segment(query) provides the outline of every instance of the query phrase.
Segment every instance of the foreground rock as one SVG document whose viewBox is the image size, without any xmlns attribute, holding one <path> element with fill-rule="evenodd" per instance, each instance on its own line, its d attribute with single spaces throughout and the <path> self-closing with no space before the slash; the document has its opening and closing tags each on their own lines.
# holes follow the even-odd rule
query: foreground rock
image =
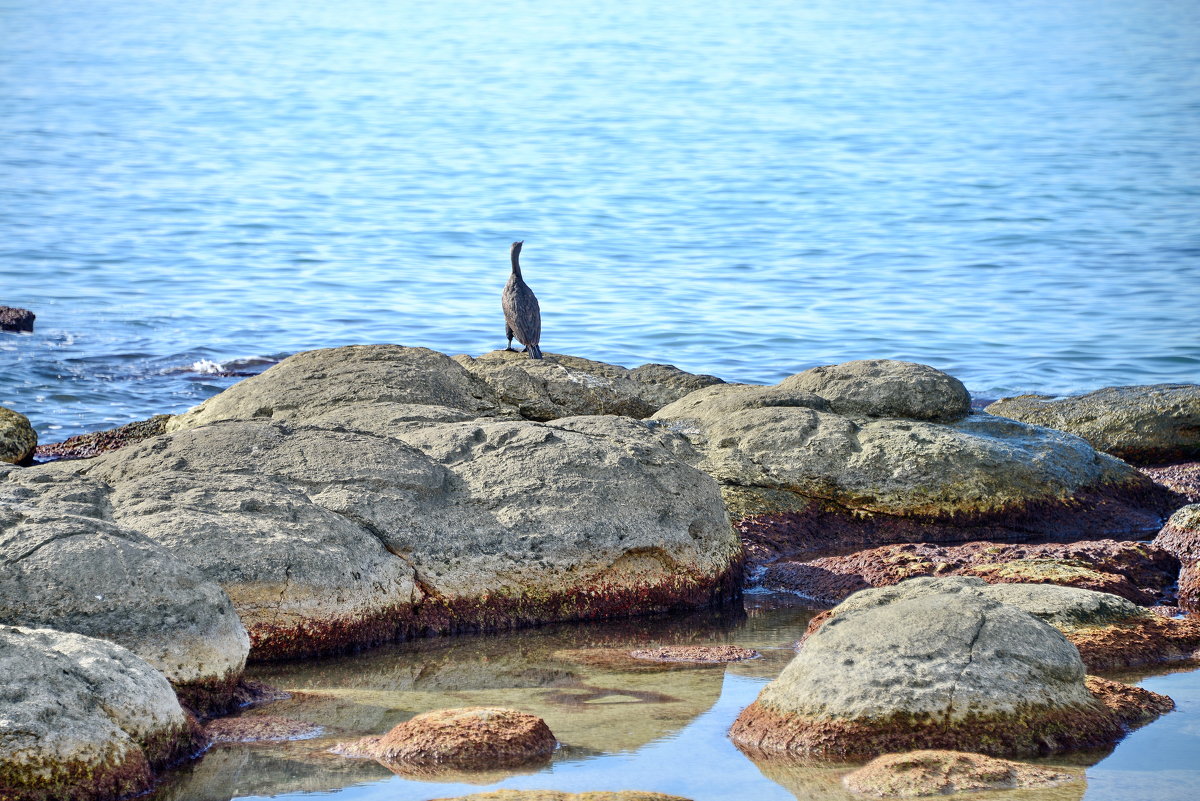
<svg viewBox="0 0 1200 801">
<path fill-rule="evenodd" d="M 1145 386 L 1110 387 L 1080 396 L 1063 398 L 1041 395 L 1027 395 L 1002 399 L 986 407 L 988 413 L 1069 432 L 1084 438 L 1098 450 L 1116 456 L 1134 464 L 1166 464 L 1200 458 L 1200 384 L 1160 384 Z"/>
<path fill-rule="evenodd" d="M 228 596 L 214 583 L 206 580 L 198 569 L 139 532 L 102 520 L 105 495 L 103 485 L 74 477 L 46 475 L 30 470 L 11 470 L 0 478 L 0 623 L 71 632 L 118 642 L 167 676 L 189 708 L 203 716 L 225 712 L 236 704 L 235 694 L 249 648 L 249 638 Z"/>
<path fill-rule="evenodd" d="M 758 580 L 767 588 L 794 592 L 824 603 L 837 603 L 861 589 L 892 585 L 916 576 L 976 575 L 991 583 L 1047 583 L 1111 593 L 1148 607 L 1163 601 L 1176 582 L 1180 561 L 1163 548 L 1140 543 L 1103 540 L 1060 544 L 1021 545 L 981 542 L 952 546 L 918 543 L 883 546 L 844 556 L 827 557 L 806 561 L 782 560 L 768 565 Z"/>
<path fill-rule="evenodd" d="M 957 381 L 930 368 L 904 363 L 890 371 L 874 361 L 869 371 L 839 366 L 819 375 L 801 373 L 772 387 L 719 385 L 699 390 L 659 410 L 653 419 L 686 436 L 703 456 L 697 466 L 716 477 L 752 561 L 765 562 L 781 556 L 908 541 L 958 542 L 987 539 L 1022 540 L 1038 537 L 1068 540 L 1111 536 L 1126 538 L 1157 529 L 1163 517 L 1178 505 L 1178 496 L 1116 458 L 1100 454 L 1077 436 L 980 413 L 949 422 L 885 416 L 903 413 L 946 420 L 965 409 Z M 827 377 L 843 369 L 853 380 L 835 383 Z M 921 375 L 910 384 L 895 379 L 911 372 Z M 805 388 L 829 392 L 833 401 Z"/>
<path fill-rule="evenodd" d="M 1071 781 L 1081 781 L 1082 775 L 966 752 L 942 750 L 920 750 L 899 754 L 885 754 L 845 777 L 844 784 L 852 792 L 862 795 L 884 798 L 909 798 L 952 794 L 977 791 L 1051 787 Z"/>
<path fill-rule="evenodd" d="M 204 744 L 197 726 L 184 714 L 168 681 L 143 660 L 112 642 L 51 630 L 0 626 L 0 709 L 0 789 L 11 801 L 45 801 L 68 798 L 74 801 L 98 801 L 135 795 L 150 789 L 156 770 L 196 753 Z"/>
<path fill-rule="evenodd" d="M 28 419 L 23 415 L 0 405 L 0 463 L 21 464 L 31 459 L 37 444 L 37 436 Z"/>
<path fill-rule="evenodd" d="M 621 415 L 644 419 L 662 407 L 697 389 L 724 382 L 714 376 L 689 374 L 670 365 L 649 364 L 633 369 L 561 354 L 546 353 L 543 360 L 529 360 L 525 354 L 500 350 L 477 357 L 455 356 L 455 360 L 490 386 L 503 403 L 514 408 L 523 418 L 539 421 L 582 415 Z"/>
<path fill-rule="evenodd" d="M 315 414 L 309 424 L 234 421 L 175 431 L 86 461 L 56 463 L 28 469 L 33 476 L 52 474 L 102 482 L 109 491 L 97 501 L 119 525 L 141 531 L 227 591 L 251 636 L 252 658 L 269 659 L 328 653 L 429 633 L 497 629 L 545 622 L 646 614 L 727 602 L 740 594 L 740 548 L 712 479 L 676 458 L 662 438 L 681 438 L 620 417 L 573 418 L 551 426 L 516 420 L 435 423 L 415 412 L 400 419 L 376 405 L 354 407 L 365 412 L 352 429 Z M 441 356 L 412 349 L 385 349 L 383 362 L 399 375 L 405 358 L 415 371 Z M 319 370 L 303 381 L 294 363 L 283 375 L 285 385 L 306 385 L 319 399 L 333 396 Z M 274 395 L 268 379 L 285 362 L 251 381 L 263 382 L 261 395 Z M 298 420 L 309 413 L 293 402 L 286 415 Z M 471 380 L 456 363 L 442 358 L 464 383 Z M 400 385 L 389 390 L 396 396 L 419 392 Z M 440 389 L 427 398 L 446 400 Z"/>
<path fill-rule="evenodd" d="M 1195 613 L 1200 613 L 1200 504 L 1191 504 L 1177 511 L 1170 519 L 1154 540 L 1155 544 L 1177 556 L 1183 564 L 1179 578 L 1177 592 L 1179 605 L 1182 609 Z"/>
<path fill-rule="evenodd" d="M 408 769 L 418 774 L 443 770 L 486 770 L 517 767 L 548 760 L 557 745 L 554 735 L 541 718 L 512 710 L 492 707 L 470 707 L 460 709 L 438 710 L 418 715 L 380 737 L 370 737 L 337 747 L 337 752 L 350 756 L 369 756 L 389 765 Z"/>
<path fill-rule="evenodd" d="M 14 307 L 0 306 L 0 331 L 21 332 L 33 332 L 36 315 L 28 310 Z"/>
<path fill-rule="evenodd" d="M 762 754 L 804 755 L 850 760 L 921 747 L 957 750 L 971 748 L 996 756 L 1030 756 L 1112 744 L 1122 736 L 1124 722 L 1088 690 L 1080 654 L 1059 631 L 1024 611 L 980 594 L 973 583 L 938 585 L 935 580 L 917 579 L 914 588 L 897 587 L 862 591 L 834 611 L 831 617 L 806 640 L 798 655 L 739 717 L 729 733 L 739 747 Z"/>
<path fill-rule="evenodd" d="M 113 429 L 74 436 L 58 443 L 52 443 L 38 446 L 35 451 L 35 456 L 41 461 L 89 458 L 108 451 L 115 450 L 145 439 L 165 433 L 167 423 L 170 419 L 170 415 L 157 415 L 147 420 L 133 422 Z"/>
</svg>

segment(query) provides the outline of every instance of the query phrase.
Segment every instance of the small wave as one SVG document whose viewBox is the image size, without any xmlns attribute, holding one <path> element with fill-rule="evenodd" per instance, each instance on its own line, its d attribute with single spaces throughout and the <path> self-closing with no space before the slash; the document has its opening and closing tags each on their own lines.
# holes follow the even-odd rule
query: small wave
<svg viewBox="0 0 1200 801">
<path fill-rule="evenodd" d="M 193 372 L 201 374 L 215 374 L 225 372 L 226 370 L 225 366 L 217 362 L 206 359 L 200 359 L 193 363 L 188 367 L 183 370 L 187 372 Z"/>
</svg>

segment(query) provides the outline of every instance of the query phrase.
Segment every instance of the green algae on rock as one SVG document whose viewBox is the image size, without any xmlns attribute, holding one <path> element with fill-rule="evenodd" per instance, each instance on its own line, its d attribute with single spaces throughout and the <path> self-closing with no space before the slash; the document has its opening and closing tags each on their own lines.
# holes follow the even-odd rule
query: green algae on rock
<svg viewBox="0 0 1200 801">
<path fill-rule="evenodd" d="M 1123 736 L 1123 723 L 1086 689 L 1084 664 L 1075 648 L 1054 628 L 1024 611 L 976 593 L 969 582 L 940 592 L 935 580 L 915 580 L 894 587 L 863 591 L 835 610 L 822 626 L 807 637 L 798 655 L 739 717 L 729 733 L 740 749 L 765 755 L 809 756 L 850 761 L 913 748 L 970 749 L 996 756 L 1030 756 L 1111 744 Z M 905 584 L 921 583 L 905 592 Z"/>
<path fill-rule="evenodd" d="M 1043 395 L 1025 395 L 1002 399 L 986 407 L 988 413 L 1061 430 L 1083 437 L 1098 450 L 1116 456 L 1134 464 L 1164 464 L 1200 458 L 1200 384 L 1160 384 L 1160 385 L 1108 387 L 1084 395 L 1062 398 Z"/>
<path fill-rule="evenodd" d="M 843 778 L 844 784 L 853 793 L 880 798 L 908 798 L 945 795 L 976 791 L 1050 787 L 1072 781 L 1082 781 L 1084 777 L 1080 771 L 1071 773 L 988 756 L 981 754 L 947 750 L 919 750 L 903 753 L 881 755 Z"/>
<path fill-rule="evenodd" d="M 0 463 L 22 464 L 31 458 L 37 445 L 37 435 L 27 417 L 9 408 L 0 406 Z"/>
<path fill-rule="evenodd" d="M 158 770 L 197 753 L 204 745 L 204 737 L 194 719 L 185 714 L 165 677 L 131 652 L 109 641 L 46 629 L 0 626 L 0 674 L 5 677 L 0 696 L 5 713 L 0 719 L 0 787 L 7 801 L 112 801 L 149 790 Z"/>
</svg>

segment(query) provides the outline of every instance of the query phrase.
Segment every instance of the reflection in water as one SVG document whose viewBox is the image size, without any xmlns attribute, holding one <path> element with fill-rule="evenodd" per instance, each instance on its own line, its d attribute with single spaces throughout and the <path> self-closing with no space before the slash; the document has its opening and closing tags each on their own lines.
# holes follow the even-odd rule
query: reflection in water
<svg viewBox="0 0 1200 801">
<path fill-rule="evenodd" d="M 257 796 L 303 798 L 305 793 L 329 792 L 342 801 L 424 801 L 500 787 L 575 790 L 652 790 L 704 801 L 753 799 L 757 801 L 851 801 L 840 780 L 850 768 L 778 762 L 755 764 L 734 748 L 725 733 L 735 717 L 786 664 L 813 611 L 790 605 L 786 596 L 748 596 L 747 614 L 703 613 L 675 619 L 549 627 L 501 635 L 441 638 L 405 643 L 352 657 L 256 667 L 252 677 L 289 690 L 294 697 L 245 714 L 282 716 L 325 726 L 321 738 L 285 743 L 230 744 L 214 747 L 202 760 L 172 775 L 152 797 L 153 801 L 218 801 Z M 416 777 L 397 776 L 373 760 L 342 758 L 327 751 L 338 742 L 381 733 L 419 713 L 435 709 L 478 705 L 507 706 L 544 717 L 562 744 L 550 764 L 542 769 Z M 1088 771 L 1088 781 L 1043 790 L 983 794 L 980 798 L 1020 801 L 1105 801 L 1130 798 L 1165 801 L 1190 797 L 1176 791 L 1199 783 L 1200 671 L 1152 678 L 1145 685 L 1175 697 L 1181 710 L 1133 734 L 1113 752 L 1074 755 L 1051 764 L 1085 766 L 1104 760 Z M 761 651 L 763 658 L 721 666 L 633 661 L 624 654 L 637 646 L 682 645 L 739 645 Z M 1146 794 L 1126 792 L 1160 768 Z"/>
</svg>

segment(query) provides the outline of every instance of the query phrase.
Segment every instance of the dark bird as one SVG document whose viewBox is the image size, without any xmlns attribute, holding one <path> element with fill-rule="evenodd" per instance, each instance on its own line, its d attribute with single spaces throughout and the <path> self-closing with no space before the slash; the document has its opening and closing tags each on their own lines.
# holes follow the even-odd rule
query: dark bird
<svg viewBox="0 0 1200 801">
<path fill-rule="evenodd" d="M 524 241 L 513 242 L 510 250 L 512 273 L 502 293 L 502 303 L 505 319 L 508 344 L 505 350 L 514 351 L 511 344 L 514 337 L 525 346 L 525 350 L 531 359 L 543 359 L 539 344 L 541 329 L 540 308 L 537 298 L 523 279 L 519 262 L 519 256 Z"/>
</svg>

